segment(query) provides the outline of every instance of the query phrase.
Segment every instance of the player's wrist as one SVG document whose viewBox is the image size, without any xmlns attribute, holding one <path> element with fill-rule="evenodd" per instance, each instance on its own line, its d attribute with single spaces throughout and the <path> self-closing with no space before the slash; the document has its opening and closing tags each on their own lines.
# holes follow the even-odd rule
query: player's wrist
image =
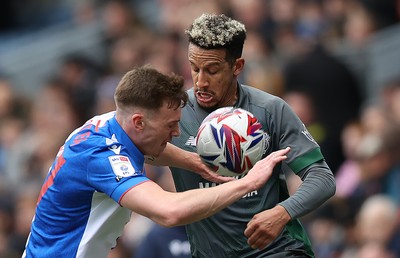
<svg viewBox="0 0 400 258">
<path fill-rule="evenodd" d="M 285 221 L 285 223 L 289 222 L 292 218 L 291 216 L 284 206 L 280 204 L 277 204 L 274 208 L 278 210 L 280 215 L 281 219 Z"/>
<path fill-rule="evenodd" d="M 238 181 L 243 185 L 247 186 L 246 187 L 247 192 L 246 193 L 257 190 L 261 187 L 260 186 L 258 183 L 258 178 L 254 177 L 250 175 L 248 177 L 247 175 L 237 180 Z"/>
</svg>

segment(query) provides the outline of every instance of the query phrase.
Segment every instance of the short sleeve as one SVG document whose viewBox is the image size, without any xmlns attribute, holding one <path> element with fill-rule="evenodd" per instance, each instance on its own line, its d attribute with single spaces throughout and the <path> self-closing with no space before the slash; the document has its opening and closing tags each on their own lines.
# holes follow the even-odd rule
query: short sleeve
<svg viewBox="0 0 400 258">
<path fill-rule="evenodd" d="M 277 132 L 275 132 L 278 137 L 278 145 L 280 149 L 287 147 L 291 147 L 291 150 L 288 155 L 288 159 L 286 161 L 289 167 L 296 173 L 297 173 L 308 166 L 314 163 L 324 159 L 319 146 L 307 129 L 303 123 L 286 102 L 281 101 L 280 105 L 276 105 L 277 109 L 274 114 L 279 116 L 273 121 L 276 121 L 276 126 Z"/>
<path fill-rule="evenodd" d="M 143 171 L 139 171 L 137 167 L 143 167 L 132 163 L 132 158 L 124 154 L 116 155 L 111 155 L 98 155 L 90 160 L 88 166 L 88 181 L 97 191 L 105 193 L 118 203 L 124 194 L 133 187 L 149 180 L 144 174 Z"/>
</svg>

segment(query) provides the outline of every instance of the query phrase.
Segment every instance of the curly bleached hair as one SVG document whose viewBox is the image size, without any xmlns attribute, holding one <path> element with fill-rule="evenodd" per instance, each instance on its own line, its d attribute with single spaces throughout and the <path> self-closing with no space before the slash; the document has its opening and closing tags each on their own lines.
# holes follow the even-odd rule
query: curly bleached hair
<svg viewBox="0 0 400 258">
<path fill-rule="evenodd" d="M 201 16 L 195 19 L 189 29 L 185 30 L 185 34 L 189 36 L 189 42 L 205 49 L 226 49 L 227 53 L 226 57 L 228 61 L 233 61 L 242 56 L 243 45 L 246 38 L 246 30 L 244 24 L 236 20 L 230 18 L 223 14 L 202 14 Z"/>
</svg>

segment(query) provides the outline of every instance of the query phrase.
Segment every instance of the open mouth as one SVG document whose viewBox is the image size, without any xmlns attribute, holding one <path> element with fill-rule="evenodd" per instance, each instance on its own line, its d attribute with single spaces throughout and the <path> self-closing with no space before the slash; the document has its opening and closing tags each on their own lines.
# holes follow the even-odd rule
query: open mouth
<svg viewBox="0 0 400 258">
<path fill-rule="evenodd" d="M 196 94 L 197 100 L 200 102 L 206 103 L 211 102 L 213 98 L 213 94 L 206 92 L 197 91 Z"/>
</svg>

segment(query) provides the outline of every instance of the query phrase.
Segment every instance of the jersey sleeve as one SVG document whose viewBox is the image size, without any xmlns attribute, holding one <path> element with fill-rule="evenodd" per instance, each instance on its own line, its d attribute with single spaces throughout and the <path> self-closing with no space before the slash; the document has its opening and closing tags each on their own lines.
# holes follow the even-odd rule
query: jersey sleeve
<svg viewBox="0 0 400 258">
<path fill-rule="evenodd" d="M 98 155 L 89 162 L 87 178 L 88 182 L 94 187 L 96 191 L 103 192 L 119 203 L 124 194 L 131 188 L 144 182 L 149 180 L 142 171 L 137 168 L 142 166 L 138 166 L 133 163 L 133 159 L 126 154 L 122 153 L 117 155 L 111 152 L 106 152 L 109 154 Z"/>
<path fill-rule="evenodd" d="M 279 105 L 276 105 L 275 115 L 278 114 L 277 118 L 273 121 L 277 122 L 276 128 L 277 132 L 275 132 L 278 137 L 278 143 L 279 149 L 287 147 L 291 147 L 291 150 L 288 155 L 287 164 L 296 174 L 313 163 L 320 161 L 324 159 L 319 146 L 300 119 L 294 112 L 287 103 L 281 100 Z"/>
</svg>

